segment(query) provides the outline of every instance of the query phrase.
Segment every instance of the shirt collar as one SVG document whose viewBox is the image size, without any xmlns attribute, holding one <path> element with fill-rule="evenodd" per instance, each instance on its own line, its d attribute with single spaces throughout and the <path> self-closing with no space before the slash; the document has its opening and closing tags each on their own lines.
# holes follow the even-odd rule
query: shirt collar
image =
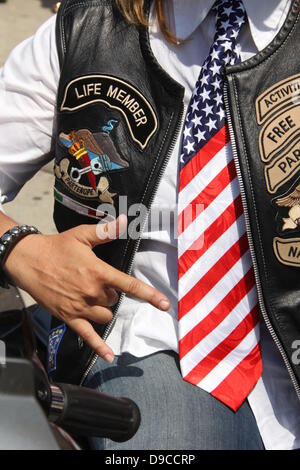
<svg viewBox="0 0 300 470">
<path fill-rule="evenodd" d="M 269 44 L 276 34 L 282 25 L 284 21 L 292 0 L 270 0 L 266 1 L 258 0 L 242 0 L 248 17 L 251 35 L 258 50 L 261 50 Z M 181 39 L 187 39 L 203 21 L 207 16 L 215 1 L 216 0 L 173 0 L 174 23 L 176 36 Z"/>
<path fill-rule="evenodd" d="M 207 15 L 214 4 L 215 0 L 173 0 L 174 21 L 175 31 L 176 36 L 180 39 L 184 39 L 188 38 L 203 21 Z"/>
</svg>

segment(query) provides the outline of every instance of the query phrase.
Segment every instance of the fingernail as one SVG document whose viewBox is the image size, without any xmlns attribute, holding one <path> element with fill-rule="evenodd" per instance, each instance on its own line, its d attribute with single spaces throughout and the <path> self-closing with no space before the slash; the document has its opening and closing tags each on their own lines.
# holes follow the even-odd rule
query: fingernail
<svg viewBox="0 0 300 470">
<path fill-rule="evenodd" d="M 114 360 L 114 356 L 111 354 L 109 353 L 104 356 L 104 360 L 109 363 L 112 363 Z"/>
<path fill-rule="evenodd" d="M 170 305 L 169 301 L 165 300 L 161 300 L 159 304 L 159 308 L 162 310 L 168 310 L 170 307 Z"/>
</svg>

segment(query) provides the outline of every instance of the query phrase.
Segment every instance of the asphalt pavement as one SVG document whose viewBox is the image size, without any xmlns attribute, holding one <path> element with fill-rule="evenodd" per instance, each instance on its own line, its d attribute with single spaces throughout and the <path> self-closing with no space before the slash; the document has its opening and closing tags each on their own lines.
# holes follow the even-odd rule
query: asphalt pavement
<svg viewBox="0 0 300 470">
<path fill-rule="evenodd" d="M 13 218 L 19 223 L 24 223 L 36 225 L 43 233 L 54 233 L 56 232 L 52 218 L 53 208 L 53 184 L 54 180 L 53 173 L 53 163 L 50 163 L 40 171 L 28 182 L 24 186 L 13 202 L 8 203 L 4 205 L 5 212 Z M 7 0 L 6 3 L 0 3 L 0 67 L 2 66 L 12 49 L 23 40 L 33 35 L 40 25 L 52 15 L 51 7 L 55 5 L 56 1 L 50 0 Z M 22 293 L 26 305 L 30 305 L 34 302 L 28 294 Z"/>
</svg>

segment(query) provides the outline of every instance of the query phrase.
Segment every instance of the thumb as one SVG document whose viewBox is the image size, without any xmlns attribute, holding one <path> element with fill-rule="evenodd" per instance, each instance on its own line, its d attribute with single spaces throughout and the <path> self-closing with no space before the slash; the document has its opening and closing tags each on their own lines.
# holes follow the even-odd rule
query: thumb
<svg viewBox="0 0 300 470">
<path fill-rule="evenodd" d="M 92 248 L 98 245 L 107 243 L 118 238 L 126 231 L 127 225 L 127 218 L 125 214 L 121 214 L 117 219 L 105 223 L 101 223 L 89 225 L 81 225 L 73 229 L 76 234 L 76 238 L 85 243 L 89 244 Z"/>
</svg>

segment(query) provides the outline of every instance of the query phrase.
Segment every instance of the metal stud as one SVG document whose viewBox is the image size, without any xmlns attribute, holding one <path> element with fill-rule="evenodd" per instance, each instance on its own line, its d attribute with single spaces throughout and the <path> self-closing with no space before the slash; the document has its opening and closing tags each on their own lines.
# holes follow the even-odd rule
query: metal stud
<svg viewBox="0 0 300 470">
<path fill-rule="evenodd" d="M 6 245 L 11 242 L 13 237 L 8 233 L 7 233 L 3 235 L 1 241 L 2 239 L 2 243 L 5 245 Z"/>
<path fill-rule="evenodd" d="M 12 231 L 10 231 L 12 235 L 17 235 L 21 232 L 20 231 L 19 227 L 15 227 L 10 230 Z"/>
</svg>

